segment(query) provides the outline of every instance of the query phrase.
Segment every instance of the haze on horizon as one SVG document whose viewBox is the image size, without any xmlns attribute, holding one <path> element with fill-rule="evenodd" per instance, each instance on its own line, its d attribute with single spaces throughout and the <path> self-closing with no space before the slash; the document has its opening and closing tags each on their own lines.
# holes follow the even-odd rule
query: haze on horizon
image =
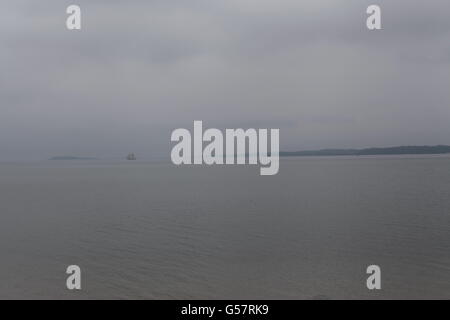
<svg viewBox="0 0 450 320">
<path fill-rule="evenodd" d="M 194 120 L 202 120 L 208 128 L 279 128 L 281 150 L 312 150 L 330 148 L 355 148 L 409 145 L 450 145 L 450 2 L 446 0 L 401 0 L 395 1 L 337 0 L 237 0 L 215 1 L 208 0 L 98 1 L 17 1 L 0 2 L 0 161 L 18 159 L 46 159 L 52 156 L 69 155 L 104 157 L 124 157 L 131 151 L 143 157 L 170 157 L 170 133 L 177 128 L 192 129 Z M 82 7 L 82 31 L 68 31 L 65 27 L 65 7 L 75 3 Z M 373 32 L 365 29 L 366 7 L 375 3 L 382 7 L 382 30 Z"/>
</svg>

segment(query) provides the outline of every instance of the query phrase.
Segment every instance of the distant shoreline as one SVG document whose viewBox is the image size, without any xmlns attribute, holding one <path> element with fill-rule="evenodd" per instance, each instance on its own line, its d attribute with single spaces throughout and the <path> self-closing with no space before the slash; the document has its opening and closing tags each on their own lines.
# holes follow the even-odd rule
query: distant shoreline
<svg viewBox="0 0 450 320">
<path fill-rule="evenodd" d="M 64 161 L 71 160 L 96 160 L 96 158 L 92 157 L 85 157 L 67 156 L 56 156 L 58 157 L 53 157 L 48 160 L 66 160 Z"/>
<path fill-rule="evenodd" d="M 435 155 L 450 154 L 450 146 L 444 145 L 439 145 L 435 146 L 404 146 L 380 148 L 349 149 L 323 149 L 317 150 L 295 151 L 281 151 L 279 155 L 282 157 L 300 157 L 323 156 L 357 156 L 380 155 Z M 49 159 L 48 160 L 54 161 L 86 160 L 98 160 L 94 157 L 62 156 L 56 156 Z"/>
<path fill-rule="evenodd" d="M 284 151 L 280 152 L 280 157 L 290 157 L 325 156 L 354 156 L 377 155 L 421 155 L 444 154 L 450 154 L 450 146 L 444 145 L 440 145 L 436 146 L 403 146 L 383 148 L 348 149 L 328 149 L 304 151 L 300 151 L 288 152 Z"/>
</svg>

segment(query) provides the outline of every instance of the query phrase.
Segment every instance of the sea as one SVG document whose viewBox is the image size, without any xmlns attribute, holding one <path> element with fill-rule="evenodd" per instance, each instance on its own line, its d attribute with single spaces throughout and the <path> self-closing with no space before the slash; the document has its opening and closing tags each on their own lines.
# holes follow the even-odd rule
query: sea
<svg viewBox="0 0 450 320">
<path fill-rule="evenodd" d="M 274 176 L 260 176 L 258 166 L 178 166 L 163 162 L 90 160 L 0 164 L 0 299 L 340 299 L 450 299 L 450 155 L 402 156 L 328 157 L 293 157 L 281 159 L 279 173 Z M 66 269 L 73 264 L 81 268 L 81 290 L 68 290 Z M 381 290 L 369 290 L 367 286 L 367 268 L 372 265 L 380 266 Z"/>
</svg>

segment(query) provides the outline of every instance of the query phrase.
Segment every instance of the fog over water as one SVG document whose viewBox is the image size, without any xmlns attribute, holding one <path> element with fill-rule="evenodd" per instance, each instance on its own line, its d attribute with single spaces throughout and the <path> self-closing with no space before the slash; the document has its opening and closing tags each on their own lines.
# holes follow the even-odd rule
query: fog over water
<svg viewBox="0 0 450 320">
<path fill-rule="evenodd" d="M 194 120 L 203 121 L 204 128 L 279 129 L 281 151 L 421 145 L 450 145 L 450 2 L 446 0 L 376 0 L 382 9 L 382 30 L 370 31 L 366 28 L 366 10 L 373 0 L 194 0 L 76 1 L 82 11 L 82 31 L 66 30 L 66 9 L 72 1 L 0 1 L 0 298 L 24 298 L 271 299 L 450 298 L 450 155 L 306 157 L 281 158 L 279 174 L 261 177 L 260 166 L 176 166 L 170 163 L 171 133 L 177 128 L 193 129 Z M 82 291 L 72 292 L 66 289 L 66 267 L 79 264 L 82 271 Z M 366 267 L 375 264 L 382 268 L 382 291 L 368 291 Z M 80 161 L 48 161 L 66 156 L 83 157 Z"/>
</svg>

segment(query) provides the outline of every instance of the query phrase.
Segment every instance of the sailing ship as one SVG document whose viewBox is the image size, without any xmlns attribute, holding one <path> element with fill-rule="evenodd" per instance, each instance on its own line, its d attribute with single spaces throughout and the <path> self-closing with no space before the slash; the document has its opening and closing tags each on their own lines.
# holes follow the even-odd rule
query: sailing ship
<svg viewBox="0 0 450 320">
<path fill-rule="evenodd" d="M 137 160 L 137 159 L 134 153 L 130 153 L 130 155 L 129 153 L 126 159 L 132 161 Z"/>
</svg>

